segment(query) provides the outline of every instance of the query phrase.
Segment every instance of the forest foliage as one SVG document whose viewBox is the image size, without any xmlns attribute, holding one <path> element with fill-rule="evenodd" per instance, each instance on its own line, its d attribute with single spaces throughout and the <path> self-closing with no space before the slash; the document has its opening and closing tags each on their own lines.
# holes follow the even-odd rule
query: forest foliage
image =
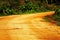
<svg viewBox="0 0 60 40">
<path fill-rule="evenodd" d="M 20 14 L 27 13 L 28 15 L 28 13 L 41 12 L 50 11 L 58 9 L 56 8 L 60 9 L 60 5 L 59 7 L 60 3 L 59 0 L 0 0 L 0 15 L 2 16 L 3 15 L 7 15 Z M 59 6 L 56 6 L 57 5 Z"/>
</svg>

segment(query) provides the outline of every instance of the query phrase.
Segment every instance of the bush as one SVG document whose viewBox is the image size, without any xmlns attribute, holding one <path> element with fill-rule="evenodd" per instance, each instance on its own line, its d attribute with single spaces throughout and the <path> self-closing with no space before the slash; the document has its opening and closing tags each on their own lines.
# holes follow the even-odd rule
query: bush
<svg viewBox="0 0 60 40">
<path fill-rule="evenodd" d="M 1 6 L 0 9 L 0 15 L 9 15 L 16 14 L 16 10 L 15 10 L 12 8 L 8 6 Z"/>
<path fill-rule="evenodd" d="M 58 25 L 59 27 L 60 25 L 60 8 L 56 8 L 58 9 L 55 9 L 55 14 L 54 14 L 50 17 L 57 22 L 54 23 Z"/>
<path fill-rule="evenodd" d="M 43 12 L 48 10 L 46 9 L 42 6 L 37 3 L 33 3 L 27 0 L 26 2 L 25 0 L 25 4 L 20 6 L 19 5 L 19 10 L 21 10 L 23 12 L 27 12 L 31 13 L 36 12 Z"/>
<path fill-rule="evenodd" d="M 56 8 L 58 9 L 55 9 L 55 14 L 53 14 L 51 18 L 57 21 L 60 21 L 60 8 Z"/>
</svg>

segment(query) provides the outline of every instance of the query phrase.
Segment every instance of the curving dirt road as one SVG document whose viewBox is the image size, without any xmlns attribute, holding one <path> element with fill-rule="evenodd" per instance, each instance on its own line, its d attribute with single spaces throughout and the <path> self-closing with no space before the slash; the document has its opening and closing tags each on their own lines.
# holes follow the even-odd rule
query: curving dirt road
<svg viewBox="0 0 60 40">
<path fill-rule="evenodd" d="M 48 16 L 54 14 L 54 11 L 50 12 L 46 12 L 42 13 L 31 14 L 21 15 L 16 15 L 8 16 L 0 17 L 0 40 L 60 40 L 60 27 L 52 23 L 48 22 L 46 22 L 43 18 L 44 16 Z"/>
</svg>

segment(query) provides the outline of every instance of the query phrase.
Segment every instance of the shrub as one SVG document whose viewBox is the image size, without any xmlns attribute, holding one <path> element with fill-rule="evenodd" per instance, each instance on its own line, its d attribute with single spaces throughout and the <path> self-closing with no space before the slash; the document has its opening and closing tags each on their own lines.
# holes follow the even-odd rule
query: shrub
<svg viewBox="0 0 60 40">
<path fill-rule="evenodd" d="M 51 18 L 57 21 L 60 21 L 60 8 L 56 8 L 58 9 L 55 9 L 55 14 L 53 14 Z"/>
<path fill-rule="evenodd" d="M 21 10 L 23 12 L 30 12 L 28 13 L 37 12 L 43 12 L 48 10 L 46 9 L 42 6 L 37 3 L 33 3 L 27 0 L 26 0 L 24 5 L 19 6 L 19 10 Z"/>
<path fill-rule="evenodd" d="M 54 23 L 58 25 L 59 27 L 60 25 L 60 8 L 56 8 L 58 9 L 55 9 L 55 14 L 54 14 L 50 17 L 57 22 Z"/>
</svg>

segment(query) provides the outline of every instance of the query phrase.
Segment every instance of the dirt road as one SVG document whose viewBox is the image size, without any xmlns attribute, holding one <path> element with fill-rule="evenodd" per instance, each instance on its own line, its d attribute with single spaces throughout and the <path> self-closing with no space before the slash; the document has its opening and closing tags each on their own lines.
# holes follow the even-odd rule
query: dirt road
<svg viewBox="0 0 60 40">
<path fill-rule="evenodd" d="M 44 12 L 43 14 L 41 13 L 32 14 L 20 15 L 16 15 L 8 16 L 0 17 L 0 40 L 60 40 L 60 27 L 59 27 L 56 25 L 49 22 L 47 22 L 42 18 L 45 16 L 51 15 L 55 13 L 53 12 Z"/>
</svg>

